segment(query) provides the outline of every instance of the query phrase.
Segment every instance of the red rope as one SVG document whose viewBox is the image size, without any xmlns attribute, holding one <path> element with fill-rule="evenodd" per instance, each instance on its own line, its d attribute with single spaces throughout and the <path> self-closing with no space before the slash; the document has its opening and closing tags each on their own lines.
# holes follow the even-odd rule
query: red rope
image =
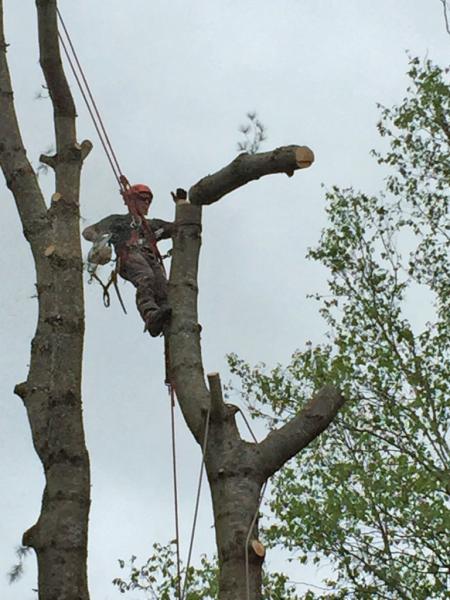
<svg viewBox="0 0 450 600">
<path fill-rule="evenodd" d="M 130 186 L 129 182 L 122 172 L 99 111 L 68 31 L 58 7 L 57 14 L 67 39 L 68 44 L 73 56 L 74 64 L 68 48 L 59 31 L 58 34 L 60 42 L 89 113 L 113 172 L 123 195 Z M 181 585 L 181 568 L 179 538 L 179 509 L 177 475 L 175 423 L 175 389 L 171 382 L 169 373 L 170 369 L 166 341 L 166 383 L 169 389 L 171 408 L 172 457 L 173 468 L 174 502 L 177 562 L 177 595 L 179 600 L 182 598 Z M 156 240 L 145 219 L 143 219 L 142 225 L 154 251 L 156 257 L 164 268 L 161 256 L 156 245 Z M 74 65 L 78 67 L 79 75 Z"/>
<path fill-rule="evenodd" d="M 59 9 L 57 8 L 57 15 L 67 39 L 68 48 L 60 32 L 58 31 L 59 39 L 73 74 L 90 115 L 115 177 L 119 184 L 121 190 L 125 190 L 128 183 L 122 172 L 116 155 L 113 148 L 101 116 L 80 62 L 70 36 Z M 71 50 L 75 64 L 70 55 L 69 48 Z M 76 72 L 75 63 L 78 68 L 79 74 Z M 84 83 L 85 89 L 83 88 Z"/>
</svg>

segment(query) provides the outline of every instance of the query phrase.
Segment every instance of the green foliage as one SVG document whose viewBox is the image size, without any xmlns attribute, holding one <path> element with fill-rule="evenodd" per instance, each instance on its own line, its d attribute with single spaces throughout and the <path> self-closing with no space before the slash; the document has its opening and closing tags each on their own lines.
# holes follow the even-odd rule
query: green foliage
<svg viewBox="0 0 450 600">
<path fill-rule="evenodd" d="M 401 104 L 391 109 L 383 108 L 379 131 L 391 144 L 386 156 L 375 154 L 379 163 L 393 169 L 386 181 L 386 191 L 374 198 L 350 189 L 333 188 L 327 195 L 329 224 L 310 257 L 330 268 L 329 296 L 319 297 L 322 313 L 330 328 L 329 344 L 295 353 L 289 366 L 268 371 L 261 364 L 254 368 L 231 355 L 230 369 L 241 378 L 242 391 L 255 415 L 266 417 L 271 427 L 295 414 L 323 383 L 338 383 L 349 402 L 330 428 L 276 477 L 271 506 L 277 521 L 265 532 L 270 544 L 280 544 L 296 552 L 300 561 L 331 564 L 335 572 L 328 594 L 308 598 L 379 598 L 421 600 L 448 597 L 450 577 L 450 469 L 450 229 L 449 210 L 450 154 L 450 90 L 448 71 L 413 58 L 410 63 L 410 86 Z M 430 320 L 420 327 L 409 316 L 415 294 L 420 293 L 428 298 L 420 310 Z"/>
<path fill-rule="evenodd" d="M 132 556 L 128 564 L 129 574 L 128 579 L 117 578 L 112 581 L 122 593 L 134 590 L 143 591 L 147 597 L 156 600 L 170 600 L 177 597 L 178 583 L 176 559 L 176 549 L 175 540 L 164 546 L 155 542 L 153 546 L 153 553 L 143 566 L 136 566 L 136 557 Z M 200 568 L 189 567 L 186 600 L 209 600 L 217 597 L 216 572 L 217 568 L 215 564 L 209 562 L 203 555 Z M 119 559 L 119 565 L 122 570 L 126 567 L 125 561 Z M 181 570 L 181 585 L 183 585 L 185 574 L 185 569 Z"/>
<path fill-rule="evenodd" d="M 294 416 L 324 383 L 338 384 L 348 401 L 330 428 L 275 477 L 271 502 L 274 518 L 265 532 L 266 543 L 291 549 L 300 562 L 331 566 L 334 574 L 324 593 L 309 591 L 301 596 L 283 574 L 265 576 L 263 597 L 267 600 L 374 599 L 428 600 L 448 597 L 450 578 L 450 447 L 450 222 L 449 218 L 450 146 L 450 89 L 448 71 L 413 58 L 410 63 L 410 86 L 401 104 L 391 109 L 383 108 L 378 132 L 391 143 L 386 155 L 375 154 L 379 164 L 390 169 L 384 192 L 372 197 L 350 189 L 334 188 L 327 194 L 329 225 L 323 232 L 318 246 L 308 255 L 330 269 L 329 294 L 318 298 L 322 314 L 329 326 L 329 343 L 295 352 L 289 365 L 268 370 L 263 364 L 251 367 L 235 355 L 228 356 L 231 371 L 240 378 L 242 393 L 255 417 L 263 417 L 272 428 Z M 174 547 L 155 545 L 153 556 L 139 569 L 132 557 L 130 579 L 113 581 L 121 591 L 144 590 L 150 598 L 165 600 L 176 595 Z M 217 564 L 203 557 L 199 569 L 190 568 L 187 600 L 211 600 L 217 598 Z M 417 293 L 427 298 L 420 320 L 410 317 Z"/>
<path fill-rule="evenodd" d="M 123 593 L 131 591 L 142 591 L 150 600 L 171 600 L 177 597 L 176 547 L 174 541 L 166 545 L 154 544 L 152 555 L 142 567 L 136 567 L 136 557 L 132 556 L 127 566 L 124 560 L 119 560 L 120 569 L 129 568 L 129 574 L 126 579 L 118 578 L 114 579 L 113 584 Z M 217 582 L 218 566 L 216 559 L 208 560 L 206 556 L 202 556 L 199 568 L 189 567 L 185 600 L 216 600 L 218 596 L 218 586 Z M 289 584 L 287 576 L 276 573 L 263 575 L 263 600 L 301 600 L 295 593 L 295 585 Z M 184 584 L 185 570 L 182 566 L 181 573 L 182 587 Z"/>
</svg>

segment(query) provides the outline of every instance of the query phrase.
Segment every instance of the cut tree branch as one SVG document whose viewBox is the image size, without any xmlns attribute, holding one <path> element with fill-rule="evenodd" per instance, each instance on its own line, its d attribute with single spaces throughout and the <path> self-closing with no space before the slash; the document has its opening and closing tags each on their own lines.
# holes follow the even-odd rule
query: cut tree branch
<svg viewBox="0 0 450 600">
<path fill-rule="evenodd" d="M 315 158 L 309 147 L 287 146 L 269 152 L 252 155 L 242 154 L 223 169 L 202 179 L 190 188 L 188 203 L 181 194 L 172 194 L 176 207 L 172 260 L 169 284 L 169 303 L 172 309 L 172 318 L 165 332 L 168 344 L 171 382 L 175 387 L 180 406 L 189 429 L 198 443 L 202 445 L 204 426 L 204 411 L 211 408 L 210 427 L 207 446 L 204 455 L 212 497 L 219 564 L 219 600 L 233 600 L 246 597 L 253 600 L 261 597 L 262 564 L 265 551 L 258 539 L 257 522 L 263 484 L 272 474 L 327 427 L 344 401 L 338 392 L 330 387 L 324 389 L 289 423 L 279 430 L 270 434 L 261 444 L 247 442 L 241 438 L 235 419 L 236 407 L 224 403 L 219 375 L 215 373 L 208 374 L 209 390 L 206 386 L 202 358 L 197 306 L 198 288 L 198 266 L 201 243 L 201 228 L 202 206 L 212 204 L 230 192 L 251 181 L 270 174 L 285 173 L 290 176 L 298 169 L 309 167 Z M 248 552 L 250 530 L 253 537 L 250 543 L 252 552 Z"/>
<path fill-rule="evenodd" d="M 173 254 L 169 284 L 169 300 L 172 310 L 172 320 L 166 332 L 170 356 L 171 372 L 181 407 L 188 426 L 196 439 L 200 444 L 203 427 L 202 412 L 210 405 L 210 394 L 206 386 L 202 361 L 197 307 L 198 287 L 198 265 L 201 242 L 201 233 L 202 205 L 209 205 L 248 182 L 269 174 L 284 173 L 291 175 L 298 169 L 309 167 L 314 160 L 313 152 L 305 146 L 290 145 L 268 152 L 251 155 L 241 154 L 227 166 L 213 175 L 208 175 L 189 189 L 189 202 L 185 203 L 184 194 L 171 194 L 176 204 L 175 233 L 173 240 Z M 225 410 L 224 415 L 228 415 L 229 411 Z"/>
<path fill-rule="evenodd" d="M 262 469 L 267 479 L 278 470 L 291 458 L 304 448 L 329 426 L 335 417 L 338 411 L 345 403 L 345 399 L 335 387 L 327 385 L 323 387 L 300 412 L 299 414 L 279 429 L 273 431 L 260 443 L 258 448 Z"/>
<path fill-rule="evenodd" d="M 202 179 L 191 187 L 189 191 L 189 201 L 195 205 L 208 205 L 217 201 L 227 194 L 251 181 L 257 180 L 263 176 L 278 173 L 284 173 L 291 177 L 296 170 L 309 167 L 314 161 L 314 154 L 308 147 L 304 146 L 291 145 L 278 148 L 269 152 L 252 154 L 240 154 L 228 165 L 219 171 Z"/>
<path fill-rule="evenodd" d="M 49 167 L 54 169 L 56 167 L 58 156 L 57 154 L 51 155 L 40 154 L 39 161 Z"/>
<path fill-rule="evenodd" d="M 209 385 L 211 402 L 211 419 L 218 421 L 222 421 L 225 415 L 225 405 L 223 400 L 223 396 L 221 382 L 219 373 L 215 372 L 216 373 L 209 373 L 207 376 Z"/>
</svg>

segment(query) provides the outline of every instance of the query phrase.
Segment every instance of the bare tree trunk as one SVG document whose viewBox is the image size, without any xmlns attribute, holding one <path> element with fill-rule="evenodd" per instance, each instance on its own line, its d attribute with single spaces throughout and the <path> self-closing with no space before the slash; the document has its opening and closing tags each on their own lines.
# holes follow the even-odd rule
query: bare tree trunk
<svg viewBox="0 0 450 600">
<path fill-rule="evenodd" d="M 272 432 L 260 443 L 249 443 L 241 439 L 235 421 L 236 407 L 224 403 L 218 374 L 209 374 L 209 389 L 206 385 L 202 360 L 197 307 L 198 285 L 198 262 L 201 243 L 201 229 L 202 205 L 208 205 L 250 181 L 271 173 L 285 173 L 291 177 L 296 170 L 312 165 L 314 156 L 307 147 L 287 146 L 273 151 L 254 155 L 242 154 L 222 170 L 201 180 L 189 190 L 189 203 L 181 199 L 177 201 L 172 265 L 169 284 L 169 299 L 173 312 L 172 320 L 167 332 L 172 381 L 175 385 L 180 406 L 188 426 L 198 443 L 202 445 L 207 416 L 210 412 L 210 427 L 205 455 L 205 464 L 212 495 L 220 573 L 219 580 L 219 600 L 260 600 L 264 552 L 256 551 L 261 545 L 247 543 L 252 522 L 256 519 L 249 541 L 257 541 L 257 514 L 262 486 L 288 460 L 304 448 L 324 430 L 334 418 L 344 401 L 338 390 L 330 386 L 323 387 L 298 414 L 282 428 Z"/>
<path fill-rule="evenodd" d="M 31 427 L 33 443 L 44 469 L 45 483 L 41 513 L 36 524 L 24 534 L 23 543 L 35 550 L 38 562 L 38 586 L 40 600 L 88 600 L 87 577 L 87 530 L 90 501 L 90 472 L 82 421 L 81 390 L 81 373 L 84 331 L 84 311 L 81 251 L 79 229 L 79 188 L 82 163 L 90 149 L 90 143 L 76 144 L 75 107 L 63 70 L 59 51 L 56 14 L 56 0 L 37 0 L 40 54 L 40 61 L 53 105 L 57 155 L 40 158 L 55 169 L 56 189 L 48 210 L 33 170 L 26 156 L 15 112 L 3 28 L 3 0 L 0 1 L 0 154 L 0 163 L 8 186 L 14 197 L 26 238 L 30 244 L 35 262 L 39 308 L 37 328 L 32 344 L 29 373 L 26 381 L 16 386 L 15 391 L 23 400 Z"/>
<path fill-rule="evenodd" d="M 252 446 L 239 438 L 234 421 L 234 411 L 228 410 L 224 422 L 211 422 L 211 436 L 206 453 L 206 466 L 212 495 L 215 529 L 219 563 L 219 578 L 220 600 L 246 599 L 248 585 L 251 600 L 261 599 L 262 558 L 255 553 L 247 541 L 252 523 L 259 510 L 259 501 L 263 482 Z M 257 522 L 252 529 L 250 541 L 258 537 Z"/>
</svg>

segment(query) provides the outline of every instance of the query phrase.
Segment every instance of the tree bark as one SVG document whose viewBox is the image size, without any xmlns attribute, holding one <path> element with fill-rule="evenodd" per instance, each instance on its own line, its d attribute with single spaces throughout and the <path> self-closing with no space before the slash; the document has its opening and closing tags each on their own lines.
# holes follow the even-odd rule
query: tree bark
<svg viewBox="0 0 450 600">
<path fill-rule="evenodd" d="M 0 163 L 8 186 L 14 197 L 26 238 L 30 244 L 35 264 L 39 307 L 37 328 L 31 346 L 30 368 L 26 381 L 16 386 L 15 391 L 23 400 L 31 427 L 33 443 L 44 469 L 45 485 L 39 519 L 23 536 L 23 544 L 32 547 L 37 554 L 39 599 L 44 600 L 88 600 L 87 577 L 87 530 L 90 499 L 90 472 L 82 421 L 81 390 L 81 372 L 84 330 L 83 271 L 79 229 L 79 188 L 82 163 L 90 148 L 89 143 L 77 145 L 75 126 L 75 107 L 63 70 L 59 51 L 55 0 L 37 0 L 40 60 L 53 105 L 57 153 L 51 166 L 55 169 L 56 191 L 48 210 L 39 187 L 36 176 L 26 156 L 14 108 L 3 27 L 3 1 L 0 0 L 0 150 Z"/>
<path fill-rule="evenodd" d="M 344 401 L 338 390 L 326 385 L 298 415 L 282 428 L 269 434 L 261 443 L 250 443 L 241 439 L 235 420 L 236 408 L 224 403 L 218 374 L 209 375 L 209 389 L 205 383 L 197 308 L 198 286 L 198 264 L 201 245 L 202 205 L 209 205 L 244 184 L 268 174 L 284 172 L 290 176 L 297 170 L 309 166 L 314 160 L 312 151 L 305 147 L 288 146 L 269 152 L 252 155 L 242 154 L 225 168 L 201 180 L 189 190 L 189 201 L 177 201 L 172 262 L 169 285 L 169 301 L 173 311 L 172 320 L 166 332 L 171 368 L 171 380 L 175 387 L 180 406 L 188 426 L 198 443 L 202 445 L 208 411 L 211 417 L 205 455 L 205 464 L 212 496 L 220 574 L 219 579 L 219 600 L 260 600 L 264 552 L 258 542 L 258 513 L 262 486 L 273 473 L 314 439 L 328 426 Z"/>
</svg>

